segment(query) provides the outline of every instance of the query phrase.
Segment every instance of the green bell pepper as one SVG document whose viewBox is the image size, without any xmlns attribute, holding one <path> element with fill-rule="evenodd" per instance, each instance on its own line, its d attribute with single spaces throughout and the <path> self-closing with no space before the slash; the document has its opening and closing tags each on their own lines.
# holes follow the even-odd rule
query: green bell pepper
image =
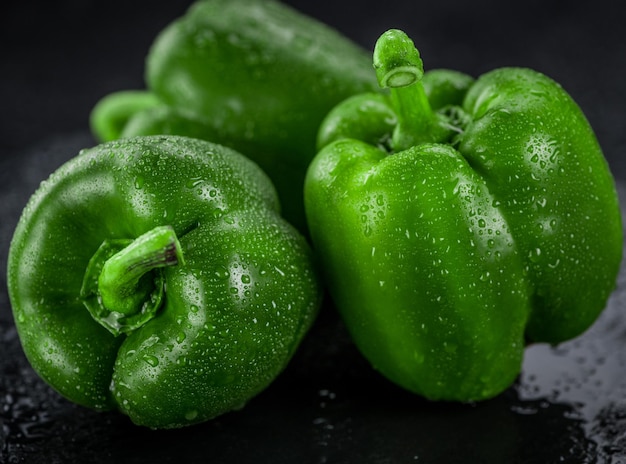
<svg viewBox="0 0 626 464">
<path fill-rule="evenodd" d="M 155 40 L 147 57 L 145 77 L 148 91 L 123 91 L 106 96 L 93 109 L 91 118 L 93 131 L 100 140 L 111 140 L 123 137 L 142 135 L 172 134 L 204 139 L 231 147 L 254 160 L 270 176 L 279 194 L 284 216 L 302 231 L 306 230 L 302 189 L 306 168 L 315 154 L 315 138 L 320 123 L 331 108 L 349 96 L 378 88 L 371 70 L 371 61 L 365 51 L 329 27 L 278 2 L 270 0 L 203 0 L 192 5 L 187 14 L 166 27 Z"/>
<path fill-rule="evenodd" d="M 584 332 L 603 309 L 614 286 L 622 254 L 622 227 L 614 182 L 593 131 L 578 106 L 558 84 L 535 70 L 512 68 L 496 69 L 475 80 L 458 72 L 439 70 L 424 74 L 421 59 L 411 40 L 401 31 L 391 30 L 381 36 L 374 49 L 374 65 L 381 87 L 389 87 L 389 95 L 363 95 L 352 97 L 332 110 L 319 131 L 320 150 L 308 170 L 305 186 L 305 205 L 313 244 L 323 265 L 330 292 L 357 346 L 377 370 L 400 386 L 434 400 L 473 401 L 493 397 L 511 385 L 519 372 L 525 346 L 533 342 L 558 343 Z"/>
<path fill-rule="evenodd" d="M 28 360 L 43 379 L 64 396 L 76 403 L 99 410 L 119 409 L 137 423 L 153 428 L 172 428 L 200 422 L 241 406 L 264 388 L 283 370 L 315 317 L 321 299 L 308 242 L 278 214 L 277 194 L 266 175 L 250 160 L 232 150 L 207 142 L 181 137 L 152 136 L 109 142 L 84 151 L 58 169 L 32 196 L 21 217 L 11 243 L 8 264 L 8 287 L 18 333 Z"/>
</svg>

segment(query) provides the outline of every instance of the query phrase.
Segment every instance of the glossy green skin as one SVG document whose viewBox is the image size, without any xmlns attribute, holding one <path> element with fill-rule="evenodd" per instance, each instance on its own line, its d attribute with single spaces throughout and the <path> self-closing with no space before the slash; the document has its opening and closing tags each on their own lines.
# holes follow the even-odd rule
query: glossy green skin
<svg viewBox="0 0 626 464">
<path fill-rule="evenodd" d="M 518 375 L 526 342 L 558 343 L 579 335 L 597 318 L 613 289 L 622 253 L 621 219 L 613 180 L 594 134 L 579 108 L 560 86 L 542 74 L 526 69 L 506 68 L 483 75 L 475 83 L 450 75 L 424 76 L 427 94 L 437 93 L 437 106 L 460 105 L 470 118 L 462 134 L 439 143 L 423 143 L 394 154 L 383 149 L 393 127 L 394 109 L 387 98 L 376 95 L 357 97 L 335 108 L 321 128 L 319 142 L 322 148 L 309 169 L 305 186 L 305 204 L 313 242 L 323 265 L 331 293 L 358 347 L 379 371 L 397 384 L 431 399 L 470 401 L 493 397 L 508 387 Z M 465 92 L 445 92 L 451 81 L 460 82 Z M 363 107 L 370 104 L 369 117 L 359 117 Z"/>
<path fill-rule="evenodd" d="M 179 137 L 142 137 L 101 145 L 82 152 L 43 182 L 24 210 L 11 244 L 8 269 L 8 286 L 18 332 L 26 355 L 34 368 L 55 390 L 76 403 L 100 410 L 118 408 L 138 424 L 156 428 L 178 427 L 200 422 L 239 407 L 270 384 L 284 368 L 315 317 L 321 299 L 309 249 L 303 237 L 277 213 L 277 197 L 269 180 L 255 164 L 232 150 L 206 142 Z M 153 319 L 126 336 L 114 336 L 92 318 L 79 297 L 82 280 L 89 260 L 105 239 L 134 238 L 160 225 L 171 225 L 179 237 L 185 263 L 164 269 L 166 285 L 165 302 Z"/>
<path fill-rule="evenodd" d="M 175 134 L 200 138 L 231 147 L 252 158 L 271 178 L 279 193 L 284 215 L 301 230 L 306 229 L 302 195 L 302 186 L 306 170 L 315 153 L 315 137 L 320 123 L 331 108 L 348 96 L 377 89 L 368 54 L 334 30 L 278 2 L 253 0 L 212 0 L 196 2 L 185 15 L 165 28 L 155 41 L 148 55 L 146 65 L 146 81 L 148 89 L 158 96 L 166 108 L 147 108 L 132 115 L 127 123 L 118 120 L 113 126 L 126 126 L 118 135 L 108 128 L 107 120 L 124 117 L 115 113 L 116 105 L 114 101 L 93 110 L 94 130 L 98 136 L 112 138 L 156 134 Z"/>
</svg>

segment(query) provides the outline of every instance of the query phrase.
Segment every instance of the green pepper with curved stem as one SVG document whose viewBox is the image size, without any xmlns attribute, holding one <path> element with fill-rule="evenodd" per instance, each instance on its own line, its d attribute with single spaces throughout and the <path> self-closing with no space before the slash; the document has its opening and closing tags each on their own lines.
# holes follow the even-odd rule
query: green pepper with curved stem
<svg viewBox="0 0 626 464">
<path fill-rule="evenodd" d="M 42 378 L 64 396 L 76 403 L 99 410 L 119 409 L 137 423 L 154 428 L 172 428 L 200 422 L 239 407 L 269 385 L 285 367 L 316 315 L 321 298 L 309 248 L 304 238 L 278 214 L 277 194 L 266 175 L 250 160 L 232 150 L 208 142 L 186 138 L 154 136 L 106 143 L 84 151 L 58 169 L 35 193 L 24 210 L 11 243 L 8 264 L 8 287 L 18 333 L 27 358 Z"/>
<path fill-rule="evenodd" d="M 315 137 L 320 123 L 331 108 L 348 96 L 378 89 L 371 71 L 371 60 L 362 49 L 329 27 L 281 3 L 271 0 L 203 0 L 195 3 L 184 16 L 166 27 L 155 40 L 147 56 L 145 76 L 148 92 L 123 91 L 109 95 L 96 105 L 92 113 L 92 128 L 101 141 L 140 135 L 171 134 L 200 138 L 231 147 L 254 160 L 271 178 L 279 194 L 284 216 L 302 231 L 306 229 L 302 189 L 306 168 L 315 154 Z"/>
<path fill-rule="evenodd" d="M 593 131 L 578 106 L 558 83 L 535 71 L 517 68 L 498 69 L 474 79 L 448 70 L 424 75 L 421 57 L 410 39 L 401 31 L 391 30 L 381 36 L 374 51 L 374 64 L 380 85 L 390 88 L 390 96 L 360 94 L 333 108 L 319 131 L 320 151 L 309 168 L 305 186 L 305 205 L 314 247 L 319 255 L 332 296 L 360 350 L 381 373 L 402 387 L 432 399 L 471 401 L 493 397 L 511 385 L 518 374 L 527 342 L 557 343 L 580 335 L 597 318 L 613 289 L 622 255 L 622 227 L 614 182 Z"/>
</svg>

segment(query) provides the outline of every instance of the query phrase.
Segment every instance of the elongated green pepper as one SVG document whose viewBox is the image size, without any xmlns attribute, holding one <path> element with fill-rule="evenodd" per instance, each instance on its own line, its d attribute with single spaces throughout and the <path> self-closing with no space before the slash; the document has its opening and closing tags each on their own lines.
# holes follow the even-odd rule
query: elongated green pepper
<svg viewBox="0 0 626 464">
<path fill-rule="evenodd" d="M 613 289 L 622 255 L 622 226 L 614 182 L 593 131 L 578 106 L 558 84 L 536 71 L 516 68 L 497 69 L 474 80 L 462 74 L 444 70 L 424 74 L 421 59 L 411 40 L 401 31 L 391 30 L 381 36 L 374 51 L 374 64 L 380 84 L 390 89 L 390 96 L 364 94 L 349 99 L 330 112 L 319 132 L 320 151 L 309 168 L 305 186 L 305 205 L 313 242 L 323 264 L 330 291 L 358 347 L 379 371 L 397 384 L 431 399 L 468 401 L 489 398 L 508 388 L 518 374 L 527 342 L 557 343 L 578 336 L 597 318 Z"/>
<path fill-rule="evenodd" d="M 271 178 L 279 193 L 284 216 L 302 230 L 306 229 L 302 189 L 306 168 L 315 154 L 315 138 L 319 124 L 332 107 L 349 96 L 377 88 L 369 57 L 363 50 L 335 31 L 281 3 L 271 0 L 204 0 L 194 4 L 185 15 L 165 28 L 153 43 L 147 58 L 145 77 L 148 91 L 124 91 L 107 96 L 93 109 L 92 122 L 93 131 L 102 141 L 137 135 L 174 134 L 200 138 L 231 147 L 256 161 Z"/>
<path fill-rule="evenodd" d="M 8 286 L 17 329 L 27 358 L 42 378 L 69 400 L 99 410 L 120 409 L 136 423 L 155 428 L 172 428 L 200 422 L 241 406 L 266 387 L 282 371 L 314 319 L 321 298 L 308 246 L 304 238 L 279 215 L 276 193 L 267 176 L 247 158 L 225 147 L 185 137 L 135 137 L 86 150 L 57 170 L 33 195 L 22 215 L 11 244 L 8 265 Z"/>
</svg>

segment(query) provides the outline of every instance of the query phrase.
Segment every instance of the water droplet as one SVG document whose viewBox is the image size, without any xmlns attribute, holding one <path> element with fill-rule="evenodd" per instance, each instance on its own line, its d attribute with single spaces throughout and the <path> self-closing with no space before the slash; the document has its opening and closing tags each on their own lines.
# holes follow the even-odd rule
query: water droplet
<svg viewBox="0 0 626 464">
<path fill-rule="evenodd" d="M 220 279 L 224 280 L 229 278 L 230 277 L 230 273 L 229 270 L 222 266 L 221 266 L 215 270 L 215 275 Z"/>
<path fill-rule="evenodd" d="M 540 248 L 536 248 L 536 249 L 530 251 L 529 256 L 530 261 L 534 263 L 540 262 L 539 261 L 541 256 L 541 252 L 542 253 Z"/>
<path fill-rule="evenodd" d="M 158 366 L 159 362 L 158 358 L 154 356 L 150 355 L 144 355 L 143 358 L 144 361 L 151 366 L 154 367 Z"/>
<path fill-rule="evenodd" d="M 548 266 L 553 269 L 559 266 L 560 262 L 560 259 L 558 259 L 553 263 L 549 263 Z"/>
<path fill-rule="evenodd" d="M 188 179 L 185 185 L 187 188 L 192 189 L 196 187 L 204 181 L 200 178 L 196 177 L 193 177 Z"/>
<path fill-rule="evenodd" d="M 141 189 L 143 188 L 145 184 L 145 178 L 144 180 L 143 176 L 136 176 L 134 180 L 134 185 L 136 189 Z"/>
</svg>

